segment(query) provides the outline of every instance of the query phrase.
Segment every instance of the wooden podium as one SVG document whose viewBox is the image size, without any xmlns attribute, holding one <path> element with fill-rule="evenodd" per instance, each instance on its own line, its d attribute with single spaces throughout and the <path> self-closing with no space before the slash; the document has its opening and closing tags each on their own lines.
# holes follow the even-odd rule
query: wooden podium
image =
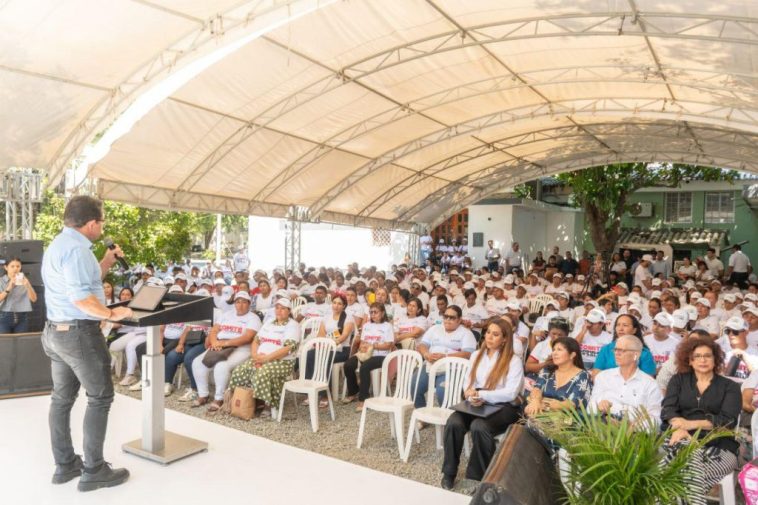
<svg viewBox="0 0 758 505">
<path fill-rule="evenodd" d="M 190 295 L 169 293 L 164 296 L 158 309 L 151 312 L 137 311 L 132 318 L 119 321 L 120 324 L 147 328 L 147 351 L 142 360 L 142 438 L 123 444 L 122 449 L 127 452 L 165 465 L 208 449 L 208 443 L 165 430 L 164 374 L 165 370 L 165 358 L 159 350 L 161 344 L 160 325 L 176 323 L 212 320 L 214 306 L 212 297 L 201 297 Z M 110 307 L 128 305 L 128 301 Z"/>
</svg>

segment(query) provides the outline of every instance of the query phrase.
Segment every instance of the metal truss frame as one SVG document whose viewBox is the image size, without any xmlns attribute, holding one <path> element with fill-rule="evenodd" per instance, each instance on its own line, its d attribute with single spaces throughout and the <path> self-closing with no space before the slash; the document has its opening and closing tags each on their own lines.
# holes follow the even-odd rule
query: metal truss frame
<svg viewBox="0 0 758 505">
<path fill-rule="evenodd" d="M 34 224 L 34 205 L 42 201 L 42 182 L 43 176 L 38 170 L 23 168 L 10 168 L 0 173 L 0 197 L 5 200 L 5 240 L 32 239 Z"/>
<path fill-rule="evenodd" d="M 453 155 L 425 167 L 392 187 L 367 204 L 357 215 L 362 216 L 369 216 L 402 193 L 422 182 L 430 176 L 489 155 L 495 152 L 502 152 L 513 160 L 522 161 L 520 167 L 532 166 L 538 169 L 544 168 L 547 157 L 540 157 L 539 162 L 520 158 L 509 153 L 510 149 L 537 143 L 580 138 L 593 139 L 603 148 L 609 152 L 619 154 L 602 139 L 635 138 L 649 139 L 658 143 L 665 139 L 674 140 L 690 140 L 704 156 L 700 142 L 719 143 L 731 148 L 738 146 L 756 150 L 756 157 L 744 159 L 748 160 L 758 158 L 758 148 L 755 147 L 758 136 L 736 131 L 729 132 L 719 128 L 701 127 L 692 128 L 682 123 L 665 123 L 635 122 L 617 123 L 608 123 L 576 124 L 550 128 L 508 136 L 488 142 L 481 140 L 482 145 Z M 491 171 L 492 165 L 475 171 L 460 179 L 450 182 L 450 186 L 467 186 L 482 189 L 479 181 L 469 179 L 481 172 Z M 694 135 L 694 130 L 716 136 L 700 139 Z M 406 211 L 399 218 L 405 219 L 413 215 Z M 599 127 L 608 129 L 596 131 Z M 501 162 L 493 166 L 503 166 Z"/>
<path fill-rule="evenodd" d="M 290 19 L 295 13 L 308 8 L 302 6 L 315 5 L 317 9 L 325 0 L 243 0 L 227 10 L 208 19 L 201 19 L 148 3 L 142 4 L 198 23 L 198 27 L 162 49 L 109 91 L 92 109 L 84 120 L 71 132 L 55 154 L 49 165 L 49 185 L 56 185 L 67 169 L 78 164 L 84 147 L 93 140 L 98 133 L 104 130 L 143 93 L 185 65 L 218 48 L 219 43 L 229 44 L 254 31 L 262 20 L 272 24 L 280 18 Z"/>
<path fill-rule="evenodd" d="M 435 227 L 454 214 L 474 203 L 491 195 L 541 176 L 548 176 L 598 165 L 646 161 L 650 162 L 695 164 L 720 168 L 731 168 L 758 172 L 758 161 L 748 163 L 742 159 L 731 159 L 723 157 L 704 156 L 690 151 L 673 151 L 641 150 L 636 152 L 630 151 L 615 155 L 611 154 L 599 155 L 595 153 L 589 156 L 581 156 L 551 165 L 550 169 L 540 173 L 528 170 L 518 174 L 511 174 L 507 177 L 503 177 L 503 171 L 495 171 L 480 182 L 488 180 L 492 183 L 483 190 L 474 192 L 457 201 L 451 201 L 449 195 L 452 191 L 441 190 L 438 194 L 431 195 L 417 205 L 419 211 L 444 201 L 446 205 L 445 211 L 429 223 L 431 228 Z M 404 214 L 410 215 L 411 211 Z"/>
<path fill-rule="evenodd" d="M 250 200 L 239 198 L 231 198 L 226 196 L 193 192 L 179 191 L 167 188 L 121 182 L 104 179 L 98 179 L 95 183 L 95 197 L 127 203 L 143 207 L 167 210 L 183 210 L 201 212 L 217 212 L 225 214 L 252 215 L 286 218 L 289 211 L 289 205 L 267 203 L 256 205 L 256 213 L 251 212 Z M 416 230 L 416 223 L 406 221 L 382 219 L 335 212 L 324 212 L 318 219 L 313 217 L 309 218 L 311 222 L 324 222 L 364 228 L 384 228 L 389 230 L 405 232 Z"/>
<path fill-rule="evenodd" d="M 316 217 L 323 211 L 345 190 L 377 170 L 391 163 L 402 162 L 403 157 L 463 135 L 471 135 L 486 129 L 508 124 L 514 126 L 521 121 L 529 121 L 537 117 L 574 117 L 632 113 L 636 118 L 667 119 L 732 127 L 737 124 L 743 123 L 742 130 L 758 132 L 758 109 L 751 111 L 707 103 L 688 101 L 672 101 L 666 98 L 633 97 L 609 98 L 578 100 L 569 100 L 516 108 L 492 113 L 448 127 L 410 141 L 383 154 L 366 163 L 351 173 L 327 191 L 321 198 L 311 205 L 311 213 Z M 689 109 L 697 105 L 711 107 L 708 111 L 696 111 Z"/>
</svg>

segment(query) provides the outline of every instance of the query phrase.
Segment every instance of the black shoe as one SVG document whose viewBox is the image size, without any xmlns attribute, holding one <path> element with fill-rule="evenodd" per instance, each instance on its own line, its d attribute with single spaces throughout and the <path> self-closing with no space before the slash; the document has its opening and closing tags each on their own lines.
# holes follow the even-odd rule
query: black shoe
<svg viewBox="0 0 758 505">
<path fill-rule="evenodd" d="M 79 455 L 75 455 L 75 459 L 70 463 L 63 465 L 56 465 L 56 470 L 53 476 L 52 481 L 53 484 L 62 484 L 80 476 L 84 467 L 81 457 Z"/>
<path fill-rule="evenodd" d="M 93 472 L 86 469 L 82 472 L 80 480 L 78 484 L 78 490 L 84 492 L 106 487 L 113 487 L 121 484 L 127 481 L 130 475 L 128 470 L 122 468 L 118 469 L 112 469 L 110 463 L 103 463 L 100 468 Z"/>
<path fill-rule="evenodd" d="M 441 487 L 444 489 L 448 490 L 452 490 L 454 486 L 455 482 L 455 478 L 453 476 L 443 475 L 441 482 Z"/>
</svg>

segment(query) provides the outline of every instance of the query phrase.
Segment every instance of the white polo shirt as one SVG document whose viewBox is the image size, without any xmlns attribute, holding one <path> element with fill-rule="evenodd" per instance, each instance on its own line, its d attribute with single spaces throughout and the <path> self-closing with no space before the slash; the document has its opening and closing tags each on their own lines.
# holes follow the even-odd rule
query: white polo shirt
<svg viewBox="0 0 758 505">
<path fill-rule="evenodd" d="M 747 273 L 750 265 L 750 261 L 748 256 L 741 251 L 735 251 L 730 257 L 728 261 L 729 266 L 732 267 L 734 273 Z"/>
<path fill-rule="evenodd" d="M 472 332 L 462 325 L 452 332 L 447 332 L 443 325 L 435 325 L 428 329 L 424 334 L 420 343 L 428 348 L 430 353 L 450 354 L 460 352 L 472 352 L 476 350 L 477 344 Z"/>
</svg>

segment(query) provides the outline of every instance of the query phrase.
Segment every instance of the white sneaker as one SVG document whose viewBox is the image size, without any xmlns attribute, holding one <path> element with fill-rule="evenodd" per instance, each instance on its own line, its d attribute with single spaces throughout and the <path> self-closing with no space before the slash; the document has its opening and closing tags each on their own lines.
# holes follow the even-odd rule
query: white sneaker
<svg viewBox="0 0 758 505">
<path fill-rule="evenodd" d="M 178 401 L 185 402 L 191 402 L 198 398 L 198 393 L 190 388 L 187 388 L 185 392 L 182 396 L 178 398 Z"/>
<path fill-rule="evenodd" d="M 174 389 L 172 384 L 168 383 L 167 382 L 164 386 L 164 396 L 168 397 L 169 396 L 173 393 Z"/>
<path fill-rule="evenodd" d="M 136 376 L 132 375 L 127 375 L 118 383 L 122 386 L 131 386 L 139 382 L 139 380 Z"/>
<path fill-rule="evenodd" d="M 138 380 L 138 381 L 129 387 L 129 391 L 140 391 L 142 388 L 142 382 Z"/>
</svg>

